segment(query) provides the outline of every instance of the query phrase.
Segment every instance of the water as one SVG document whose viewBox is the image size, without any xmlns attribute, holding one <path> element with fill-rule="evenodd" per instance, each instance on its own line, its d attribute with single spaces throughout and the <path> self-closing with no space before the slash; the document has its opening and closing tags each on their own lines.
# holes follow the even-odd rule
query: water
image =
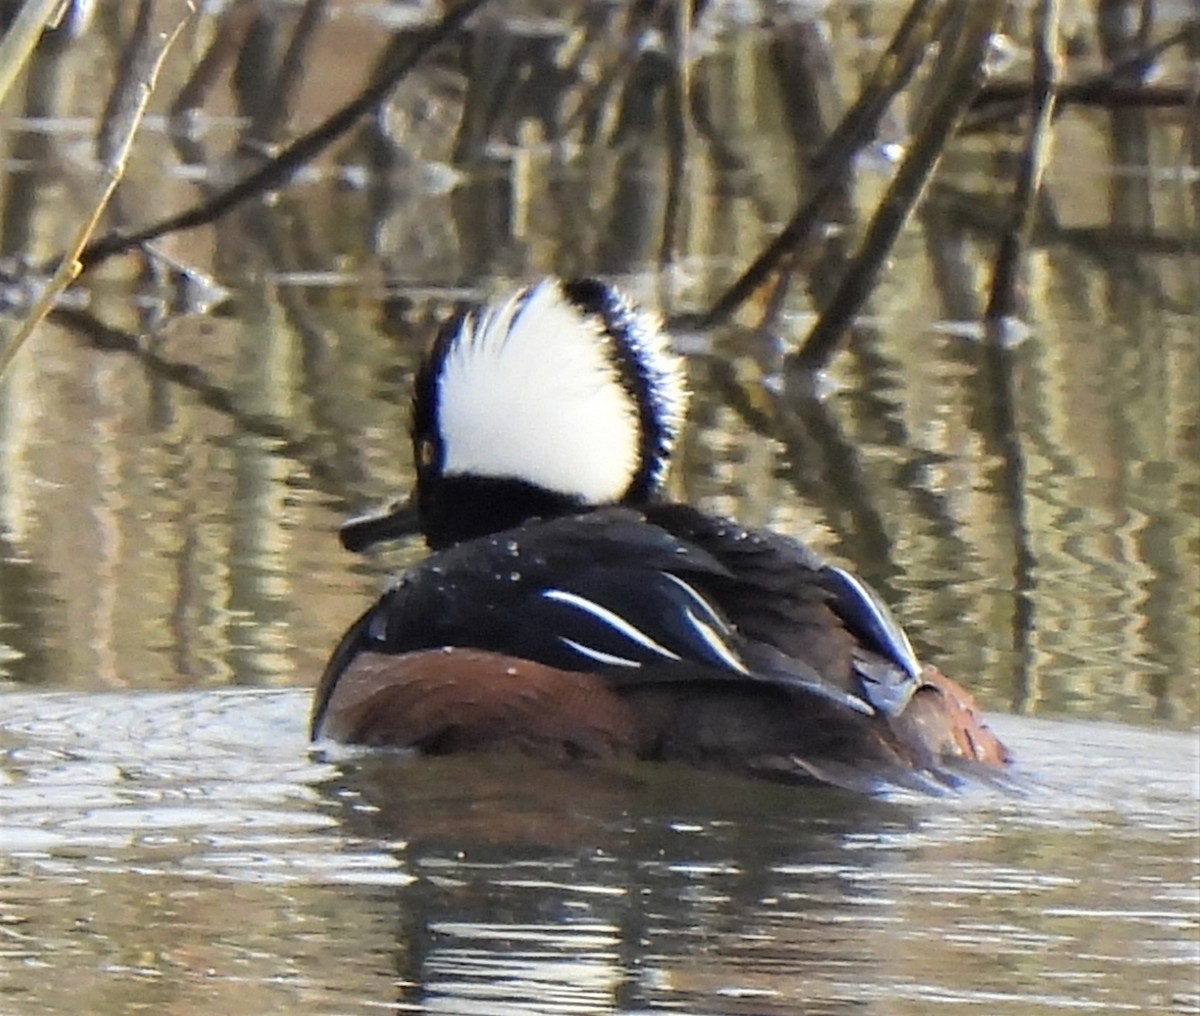
<svg viewBox="0 0 1200 1016">
<path fill-rule="evenodd" d="M 0 792 L 0 833 L 5 849 L 0 905 L 5 960 L 0 977 L 0 1011 L 43 1012 L 126 1012 L 136 1003 L 202 1012 L 301 1012 L 608 1013 L 667 1009 L 699 1013 L 906 1012 L 1194 1012 L 1198 901 L 1194 803 L 1200 752 L 1193 736 L 1111 725 L 1001 717 L 1000 730 L 1022 758 L 1023 796 L 982 791 L 935 801 L 906 797 L 885 801 L 750 783 L 654 765 L 562 772 L 517 759 L 423 759 L 310 749 L 305 736 L 307 697 L 299 691 L 10 695 L 0 733 L 7 768 Z"/>
<path fill-rule="evenodd" d="M 917 104 L 903 99 L 857 167 L 824 245 L 764 335 L 755 330 L 760 304 L 715 334 L 680 334 L 695 395 L 672 483 L 674 496 L 799 536 L 875 583 L 913 634 L 917 650 L 975 691 L 1018 757 L 1021 792 L 867 800 L 654 766 L 557 770 L 510 758 L 425 760 L 312 748 L 305 739 L 309 694 L 330 647 L 393 571 L 423 552 L 412 544 L 371 559 L 349 558 L 333 537 L 341 517 L 406 491 L 412 478 L 405 432 L 411 371 L 440 313 L 546 271 L 603 273 L 670 315 L 707 306 L 790 215 L 815 141 L 847 103 L 903 9 L 882 3 L 805 8 L 715 3 L 689 44 L 706 109 L 688 113 L 682 163 L 673 170 L 652 45 L 629 62 L 617 5 L 591 4 L 589 33 L 559 45 L 582 12 L 494 21 L 471 45 L 518 61 L 505 89 L 450 49 L 398 89 L 388 113 L 314 163 L 292 187 L 157 247 L 230 295 L 204 308 L 169 274 L 120 258 L 89 278 L 31 339 L 0 386 L 0 1014 L 178 1012 L 682 1013 L 686 1014 L 1200 1012 L 1200 694 L 1200 232 L 1194 140 L 1185 111 L 1066 107 L 1059 119 L 1019 320 L 1005 349 L 980 341 L 981 296 L 1007 201 L 1016 134 L 979 133 L 953 147 L 814 402 L 792 388 L 780 356 L 797 348 L 864 228 Z M 211 4 L 173 53 L 109 219 L 127 226 L 187 205 L 241 170 L 263 144 L 313 124 L 356 90 L 358 69 L 389 29 L 421 14 L 398 5 L 344 5 L 291 47 L 300 8 L 273 6 L 248 36 L 237 77 L 221 71 L 186 137 L 163 116 L 224 16 Z M 48 45 L 0 115 L 0 339 L 20 318 L 27 268 L 57 254 L 88 208 L 96 177 L 91 145 L 133 9 L 99 4 L 87 33 Z M 1066 4 L 1075 77 L 1121 47 L 1096 37 L 1090 4 Z M 1162 39 L 1195 16 L 1190 5 L 1158 4 L 1150 33 Z M 645 73 L 636 88 L 609 88 L 603 70 L 619 64 Z M 1183 81 L 1187 63 L 1178 45 L 1163 54 L 1160 81 Z M 1017 18 L 1010 26 L 1019 68 L 1026 39 Z"/>
</svg>

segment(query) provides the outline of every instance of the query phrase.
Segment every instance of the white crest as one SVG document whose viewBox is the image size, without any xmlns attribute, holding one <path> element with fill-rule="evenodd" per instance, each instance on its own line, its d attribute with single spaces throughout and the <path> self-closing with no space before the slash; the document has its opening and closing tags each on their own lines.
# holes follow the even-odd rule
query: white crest
<svg viewBox="0 0 1200 1016">
<path fill-rule="evenodd" d="M 622 386 L 610 339 L 599 316 L 584 313 L 566 298 L 556 280 L 545 280 L 501 304 L 487 306 L 465 318 L 447 352 L 438 377 L 438 416 L 444 451 L 443 474 L 517 478 L 595 505 L 621 499 L 641 465 L 641 434 L 635 397 Z M 659 375 L 678 370 L 661 337 L 656 348 L 643 339 L 642 355 L 659 355 L 668 366 L 657 367 Z M 657 321 L 642 313 L 645 333 L 660 336 Z M 681 395 L 663 411 L 679 417 Z"/>
</svg>

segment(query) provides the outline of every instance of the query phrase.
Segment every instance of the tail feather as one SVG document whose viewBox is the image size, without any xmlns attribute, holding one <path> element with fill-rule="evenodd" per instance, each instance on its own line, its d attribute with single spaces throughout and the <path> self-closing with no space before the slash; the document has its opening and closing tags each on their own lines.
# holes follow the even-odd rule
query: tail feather
<svg viewBox="0 0 1200 1016">
<path fill-rule="evenodd" d="M 900 740 L 916 749 L 919 763 L 929 768 L 938 768 L 950 760 L 961 760 L 998 768 L 1010 764 L 1013 760 L 1011 753 L 985 723 L 973 696 L 960 685 L 931 665 L 925 665 L 922 674 L 922 683 L 903 713 L 889 719 L 892 729 Z"/>
</svg>

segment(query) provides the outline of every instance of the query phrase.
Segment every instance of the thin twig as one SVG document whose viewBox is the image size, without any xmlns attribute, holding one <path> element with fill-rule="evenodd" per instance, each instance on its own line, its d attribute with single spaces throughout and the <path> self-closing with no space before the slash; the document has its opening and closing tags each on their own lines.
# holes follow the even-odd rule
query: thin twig
<svg viewBox="0 0 1200 1016">
<path fill-rule="evenodd" d="M 243 42 L 257 13 L 258 0 L 235 0 L 232 6 L 223 10 L 220 14 L 213 39 L 170 107 L 170 117 L 176 118 L 197 110 L 225 67 L 232 62 Z"/>
<path fill-rule="evenodd" d="M 1035 200 L 1048 159 L 1051 137 L 1050 131 L 1055 109 L 1055 93 L 1061 74 L 1061 61 L 1058 46 L 1059 0 L 1039 0 L 1034 12 L 1033 50 L 1034 60 L 1031 114 L 1025 151 L 1014 190 L 1011 220 L 996 254 L 988 302 L 984 317 L 989 330 L 998 334 L 1005 320 L 1015 316 L 1018 299 L 1018 282 L 1022 253 L 1027 246 L 1034 218 Z"/>
<path fill-rule="evenodd" d="M 681 0 L 676 6 L 671 51 L 673 66 L 665 87 L 665 126 L 667 157 L 666 190 L 659 255 L 659 266 L 668 266 L 673 259 L 676 245 L 679 215 L 681 208 L 687 150 L 687 127 L 685 111 L 689 103 L 690 79 L 689 37 L 693 3 L 689 0 Z"/>
<path fill-rule="evenodd" d="M 319 28 L 327 16 L 327 0 L 306 0 L 285 53 L 261 103 L 255 103 L 254 120 L 247 131 L 248 139 L 264 143 L 272 141 L 290 118 L 295 94 L 301 84 L 307 64 L 307 55 Z"/>
<path fill-rule="evenodd" d="M 1039 0 L 1033 15 L 1033 85 L 1030 96 L 1030 120 L 1025 151 L 1014 190 L 1010 218 L 995 259 L 989 298 L 984 320 L 989 340 L 982 356 L 981 386 L 996 440 L 1002 451 L 1000 489 L 1009 515 L 1013 545 L 1013 594 L 1012 645 L 1017 657 L 1017 693 L 1014 703 L 1018 711 L 1028 709 L 1037 698 L 1031 634 L 1035 629 L 1036 558 L 1032 546 L 1027 499 L 1027 464 L 1019 425 L 1011 350 L 1003 342 L 1008 322 L 1016 316 L 1022 255 L 1029 242 L 1035 217 L 1034 209 L 1049 151 L 1061 65 L 1058 43 L 1059 0 Z"/>
<path fill-rule="evenodd" d="M 1105 107 L 1154 108 L 1183 108 L 1189 103 L 1190 91 L 1186 84 L 1147 84 L 1111 81 L 1106 79 L 1062 85 L 1058 93 L 1058 102 L 1062 105 L 1085 105 Z M 1027 102 L 1038 85 L 1033 81 L 999 81 L 990 86 L 984 101 L 977 102 L 976 107 L 989 107 L 994 104 L 1008 102 Z"/>
<path fill-rule="evenodd" d="M 1112 108 L 1127 107 L 1169 108 L 1188 105 L 1188 87 L 1162 84 L 1146 84 L 1139 80 L 1147 67 L 1167 50 L 1186 41 L 1189 29 L 1185 27 L 1117 61 L 1108 70 L 1074 83 L 1059 83 L 1056 92 L 1056 115 L 1069 105 L 1092 105 Z M 1037 85 L 1036 81 L 997 80 L 984 84 L 972 103 L 972 116 L 962 130 L 974 132 L 991 129 L 1023 111 Z"/>
<path fill-rule="evenodd" d="M 962 18 L 947 21 L 942 37 L 944 72 L 936 76 L 930 89 L 930 100 L 906 157 L 874 215 L 852 264 L 798 353 L 794 366 L 811 371 L 824 367 L 871 288 L 899 232 L 933 172 L 946 146 L 985 76 L 986 47 L 1006 5 L 1005 0 L 962 0 L 957 9 Z"/>
<path fill-rule="evenodd" d="M 53 306 L 59 296 L 81 272 L 80 255 L 124 174 L 132 144 L 168 52 L 194 13 L 190 0 L 186 0 L 187 11 L 169 35 L 163 37 L 160 48 L 146 67 L 145 75 L 138 88 L 128 92 L 125 108 L 114 113 L 113 121 L 124 121 L 124 129 L 113 132 L 107 158 L 102 165 L 103 172 L 101 192 L 90 214 L 80 226 L 65 254 L 23 322 L 0 354 L 0 380 L 22 346 Z"/>
<path fill-rule="evenodd" d="M 8 29 L 0 39 L 0 102 L 2 102 L 9 89 L 25 65 L 43 32 L 53 20 L 63 4 L 63 0 L 27 0 Z"/>
<path fill-rule="evenodd" d="M 240 203 L 268 192 L 285 183 L 297 168 L 318 154 L 349 130 L 363 114 L 374 108 L 429 52 L 452 34 L 488 0 L 466 0 L 429 29 L 418 43 L 412 44 L 406 36 L 398 35 L 390 42 L 380 63 L 380 70 L 360 94 L 310 131 L 300 136 L 277 155 L 247 177 L 203 203 L 132 233 L 114 232 L 88 245 L 80 256 L 83 271 L 89 270 L 108 258 L 126 252 L 163 235 L 209 224 Z"/>
<path fill-rule="evenodd" d="M 109 165 L 128 136 L 130 117 L 138 115 L 137 108 L 143 84 L 151 75 L 160 55 L 156 48 L 152 24 L 155 4 L 153 0 L 140 0 L 134 26 L 119 58 L 117 77 L 102 114 L 96 140 L 96 158 L 103 165 Z"/>
<path fill-rule="evenodd" d="M 876 134 L 880 118 L 892 99 L 905 85 L 923 58 L 931 40 L 939 34 L 945 15 L 944 8 L 930 15 L 931 0 L 914 0 L 856 101 L 827 141 L 814 161 L 815 175 L 808 196 L 782 231 L 760 254 L 735 283 L 702 315 L 680 317 L 672 326 L 707 329 L 729 318 L 766 280 L 788 254 L 800 248 L 812 233 L 828 200 L 843 186 L 853 157 Z"/>
</svg>

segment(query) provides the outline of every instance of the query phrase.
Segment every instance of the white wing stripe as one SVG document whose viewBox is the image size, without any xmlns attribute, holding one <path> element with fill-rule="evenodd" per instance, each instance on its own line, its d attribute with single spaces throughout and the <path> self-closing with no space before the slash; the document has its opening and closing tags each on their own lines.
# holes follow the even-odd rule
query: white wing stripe
<svg viewBox="0 0 1200 1016">
<path fill-rule="evenodd" d="M 579 653 L 600 663 L 636 668 L 643 666 L 640 662 L 609 654 L 594 648 L 586 646 L 565 636 L 559 635 L 559 640 Z"/>
<path fill-rule="evenodd" d="M 617 614 L 598 604 L 581 596 L 560 589 L 548 589 L 540 593 L 543 597 L 572 606 L 592 616 L 632 641 L 668 659 L 675 660 L 682 659 L 679 655 L 661 644 Z"/>
<path fill-rule="evenodd" d="M 687 619 L 713 653 L 729 668 L 744 674 L 749 674 L 748 669 L 728 644 L 725 634 L 729 629 L 707 600 L 691 585 L 676 575 L 669 572 L 661 573 L 670 580 L 688 596 L 699 610 L 701 617 L 689 609 L 684 609 Z"/>
<path fill-rule="evenodd" d="M 893 617 L 890 610 L 876 592 L 853 574 L 836 566 L 828 566 L 851 588 L 862 604 L 873 616 L 877 629 L 876 635 L 888 643 L 886 648 L 895 655 L 896 661 L 913 680 L 920 680 L 921 666 L 905 630 Z"/>
<path fill-rule="evenodd" d="M 725 626 L 710 604 L 695 588 L 675 574 L 665 571 L 660 573 L 685 592 L 688 597 L 698 606 L 706 619 L 706 623 L 714 628 Z"/>
<path fill-rule="evenodd" d="M 706 622 L 697 617 L 689 608 L 685 613 L 688 620 L 715 655 L 731 669 L 743 674 L 748 674 L 749 670 L 733 652 L 722 637 Z"/>
</svg>

